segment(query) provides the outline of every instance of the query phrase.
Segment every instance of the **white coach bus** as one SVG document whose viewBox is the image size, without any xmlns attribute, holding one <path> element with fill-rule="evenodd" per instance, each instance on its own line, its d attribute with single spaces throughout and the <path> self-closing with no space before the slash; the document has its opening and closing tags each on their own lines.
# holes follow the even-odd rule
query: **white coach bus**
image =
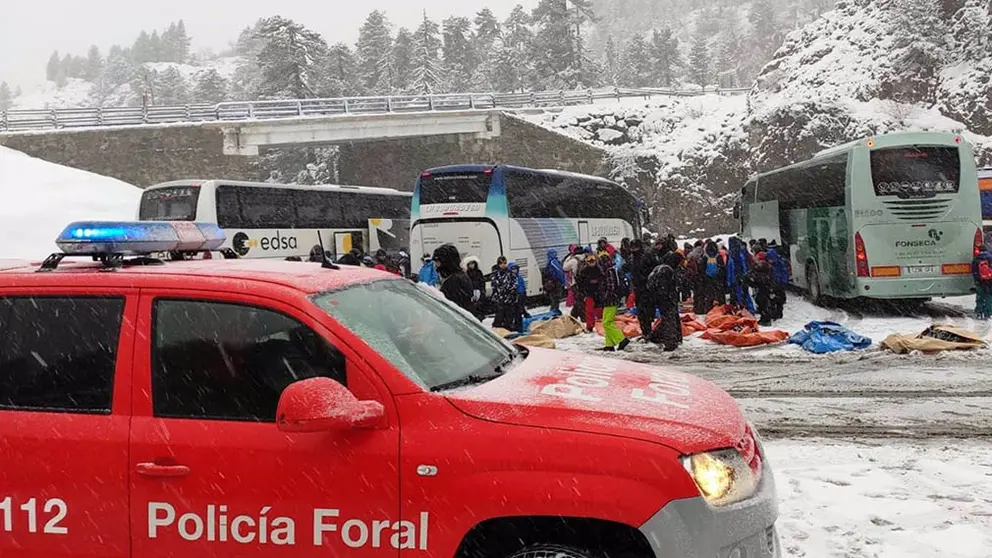
<svg viewBox="0 0 992 558">
<path fill-rule="evenodd" d="M 371 254 L 381 248 L 392 254 L 408 249 L 411 200 L 412 193 L 384 188 L 331 185 L 289 185 L 221 180 L 183 180 L 154 185 L 143 191 L 138 212 L 138 220 L 214 222 L 225 231 L 227 240 L 220 250 L 244 258 L 270 258 L 307 257 L 315 246 L 322 245 L 335 259 L 355 248 Z"/>
</svg>

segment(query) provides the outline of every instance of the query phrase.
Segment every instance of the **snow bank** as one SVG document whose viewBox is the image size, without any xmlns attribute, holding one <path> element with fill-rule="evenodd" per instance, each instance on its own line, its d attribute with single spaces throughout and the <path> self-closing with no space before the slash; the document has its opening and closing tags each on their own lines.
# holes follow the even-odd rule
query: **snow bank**
<svg viewBox="0 0 992 558">
<path fill-rule="evenodd" d="M 141 193 L 139 188 L 115 179 L 47 162 L 4 147 L 0 147 L 0 197 L 4 202 L 0 207 L 0 237 L 7 239 L 0 251 L 0 258 L 22 258 L 39 261 L 57 249 L 53 240 L 70 221 L 90 219 L 134 220 Z"/>
</svg>

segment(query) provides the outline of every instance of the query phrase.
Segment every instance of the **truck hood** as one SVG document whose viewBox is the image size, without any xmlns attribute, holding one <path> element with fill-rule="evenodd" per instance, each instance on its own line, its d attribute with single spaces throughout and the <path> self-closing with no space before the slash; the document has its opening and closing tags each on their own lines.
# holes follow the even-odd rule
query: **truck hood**
<svg viewBox="0 0 992 558">
<path fill-rule="evenodd" d="M 529 356 L 505 375 L 490 382 L 444 394 L 453 405 L 466 414 L 483 420 L 525 426 L 576 431 L 639 439 L 662 444 L 683 454 L 740 446 L 746 437 L 746 421 L 735 400 L 713 383 L 696 377 L 660 368 L 617 359 L 531 348 Z"/>
</svg>

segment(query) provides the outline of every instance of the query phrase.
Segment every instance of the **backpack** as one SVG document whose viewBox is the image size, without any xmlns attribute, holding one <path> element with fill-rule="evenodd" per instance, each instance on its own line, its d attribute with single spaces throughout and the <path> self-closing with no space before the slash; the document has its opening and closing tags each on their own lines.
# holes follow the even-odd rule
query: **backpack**
<svg viewBox="0 0 992 558">
<path fill-rule="evenodd" d="M 708 277 L 714 279 L 719 276 L 719 262 L 717 257 L 711 257 L 707 256 L 707 259 L 705 267 L 705 272 Z"/>
<path fill-rule="evenodd" d="M 979 261 L 978 268 L 978 272 L 979 278 L 981 282 L 992 282 L 992 266 L 987 259 L 983 259 Z"/>
<path fill-rule="evenodd" d="M 558 289 L 558 283 L 550 269 L 550 263 L 542 271 L 542 285 L 545 293 L 552 293 Z"/>
</svg>

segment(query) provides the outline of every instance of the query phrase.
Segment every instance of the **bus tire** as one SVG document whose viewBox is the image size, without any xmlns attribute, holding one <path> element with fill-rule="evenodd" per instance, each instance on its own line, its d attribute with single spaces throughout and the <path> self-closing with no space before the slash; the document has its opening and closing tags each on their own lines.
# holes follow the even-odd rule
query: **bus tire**
<svg viewBox="0 0 992 558">
<path fill-rule="evenodd" d="M 818 268 L 815 262 L 808 262 L 806 268 L 807 291 L 811 302 L 817 306 L 822 306 L 824 302 L 818 269 Z"/>
</svg>

